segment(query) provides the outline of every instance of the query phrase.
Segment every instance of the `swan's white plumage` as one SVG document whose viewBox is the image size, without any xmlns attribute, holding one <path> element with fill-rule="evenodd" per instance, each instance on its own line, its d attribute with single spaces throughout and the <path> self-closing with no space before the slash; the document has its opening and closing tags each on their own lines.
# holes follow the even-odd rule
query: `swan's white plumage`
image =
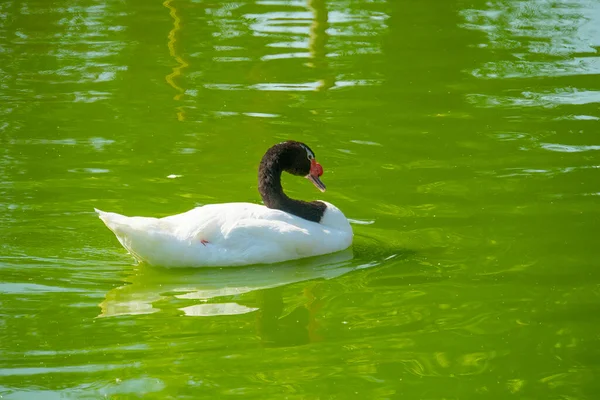
<svg viewBox="0 0 600 400">
<path fill-rule="evenodd" d="M 331 204 L 324 202 L 327 206 L 325 213 L 320 223 L 312 222 L 282 211 L 251 203 L 232 203 L 209 205 L 196 208 L 184 213 L 162 218 L 132 217 L 96 210 L 100 218 L 115 234 L 121 244 L 138 260 L 150 264 L 170 267 L 233 266 L 278 262 L 312 256 L 327 254 L 346 249 L 351 245 L 353 236 L 352 229 L 348 221 L 340 210 Z M 209 241 L 205 245 L 202 240 Z"/>
</svg>

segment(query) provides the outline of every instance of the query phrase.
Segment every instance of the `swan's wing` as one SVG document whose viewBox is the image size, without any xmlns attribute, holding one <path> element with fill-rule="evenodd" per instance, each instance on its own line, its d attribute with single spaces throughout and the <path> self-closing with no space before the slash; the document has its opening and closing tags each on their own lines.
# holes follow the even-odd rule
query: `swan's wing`
<svg viewBox="0 0 600 400">
<path fill-rule="evenodd" d="M 284 221 L 260 219 L 246 219 L 238 221 L 230 227 L 228 231 L 224 232 L 223 239 L 228 249 L 241 252 L 248 258 L 256 258 L 257 262 L 269 258 L 274 262 L 287 259 L 304 257 L 314 255 L 315 247 L 319 247 L 318 240 L 323 237 L 323 232 L 316 232 Z"/>
</svg>

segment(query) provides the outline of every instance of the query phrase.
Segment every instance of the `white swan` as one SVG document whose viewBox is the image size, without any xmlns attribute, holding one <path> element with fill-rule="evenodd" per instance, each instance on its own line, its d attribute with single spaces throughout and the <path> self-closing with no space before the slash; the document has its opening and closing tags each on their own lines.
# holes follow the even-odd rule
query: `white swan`
<svg viewBox="0 0 600 400">
<path fill-rule="evenodd" d="M 201 206 L 181 214 L 161 218 L 129 217 L 96 209 L 100 218 L 115 234 L 120 243 L 139 261 L 152 265 L 171 267 L 230 266 L 270 263 L 326 254 L 346 249 L 351 245 L 353 236 L 352 228 L 343 213 L 336 207 L 324 201 L 307 202 L 291 199 L 284 194 L 281 184 L 281 173 L 285 171 L 294 175 L 307 177 L 320 191 L 325 191 L 325 186 L 320 180 L 323 170 L 309 147 L 299 142 L 287 141 L 271 147 L 264 156 L 259 166 L 259 190 L 265 206 L 249 203 L 228 203 Z"/>
</svg>

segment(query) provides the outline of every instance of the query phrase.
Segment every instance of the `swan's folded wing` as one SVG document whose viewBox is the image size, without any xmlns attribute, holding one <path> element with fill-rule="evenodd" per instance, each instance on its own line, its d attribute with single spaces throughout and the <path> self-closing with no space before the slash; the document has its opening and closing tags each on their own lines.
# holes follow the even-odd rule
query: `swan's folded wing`
<svg viewBox="0 0 600 400">
<path fill-rule="evenodd" d="M 237 222 L 229 227 L 227 231 L 223 232 L 223 240 L 226 241 L 228 249 L 235 249 L 244 253 L 246 257 L 254 259 L 256 257 L 257 262 L 261 262 L 267 254 L 273 257 L 273 262 L 286 259 L 302 257 L 313 254 L 315 240 L 315 236 L 306 229 L 297 226 L 283 221 L 273 220 L 251 219 L 244 219 Z"/>
</svg>

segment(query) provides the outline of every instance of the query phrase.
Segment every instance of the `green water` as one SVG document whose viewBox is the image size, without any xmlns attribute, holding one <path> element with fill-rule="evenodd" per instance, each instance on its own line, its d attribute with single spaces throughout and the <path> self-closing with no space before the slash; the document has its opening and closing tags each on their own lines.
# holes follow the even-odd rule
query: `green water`
<svg viewBox="0 0 600 400">
<path fill-rule="evenodd" d="M 114 399 L 281 398 L 298 399 L 597 399 L 600 393 L 600 273 L 598 262 L 600 171 L 600 3 L 594 0 L 405 1 L 277 0 L 225 2 L 185 1 L 4 0 L 0 4 L 0 398 L 7 399 L 109 398 Z M 137 266 L 93 212 L 93 207 L 134 215 L 166 216 L 208 203 L 236 201 L 259 202 L 256 178 L 258 161 L 268 146 L 288 138 L 311 145 L 324 169 L 327 192 L 321 195 L 307 180 L 286 176 L 283 183 L 291 196 L 309 200 L 320 198 L 338 206 L 354 224 L 355 244 L 348 252 L 270 266 L 177 271 Z"/>
</svg>

